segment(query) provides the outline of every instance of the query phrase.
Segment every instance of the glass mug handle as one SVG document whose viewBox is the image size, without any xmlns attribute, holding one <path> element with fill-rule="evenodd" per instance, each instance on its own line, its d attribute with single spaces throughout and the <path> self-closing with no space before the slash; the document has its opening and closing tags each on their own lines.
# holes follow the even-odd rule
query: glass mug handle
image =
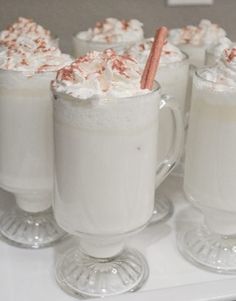
<svg viewBox="0 0 236 301">
<path fill-rule="evenodd" d="M 173 145 L 172 146 L 168 152 L 167 158 L 162 161 L 159 165 L 156 172 L 156 187 L 158 187 L 162 182 L 169 174 L 173 169 L 181 156 L 183 146 L 184 136 L 184 126 L 182 114 L 175 101 L 173 97 L 165 94 L 164 93 L 161 97 L 160 106 L 160 111 L 165 108 L 169 108 L 167 109 L 170 110 L 172 116 L 173 122 L 173 129 L 174 133 L 171 145 Z"/>
<path fill-rule="evenodd" d="M 186 100 L 187 100 L 185 104 L 185 124 L 184 124 L 186 129 L 188 128 L 189 118 L 190 109 L 191 105 L 192 87 L 193 81 L 193 77 L 197 69 L 197 67 L 195 65 L 191 64 L 189 66 L 188 78 L 187 89 L 186 96 Z"/>
</svg>

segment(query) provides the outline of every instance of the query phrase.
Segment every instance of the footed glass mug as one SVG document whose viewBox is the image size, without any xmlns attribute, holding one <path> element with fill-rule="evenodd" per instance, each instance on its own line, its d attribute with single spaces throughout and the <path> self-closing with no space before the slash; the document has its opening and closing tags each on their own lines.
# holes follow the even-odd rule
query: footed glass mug
<svg viewBox="0 0 236 301">
<path fill-rule="evenodd" d="M 211 69 L 204 68 L 199 70 L 194 74 L 193 87 L 192 104 L 190 113 L 189 128 L 187 140 L 184 183 L 184 190 L 188 199 L 204 213 L 205 225 L 199 224 L 187 229 L 183 229 L 178 235 L 178 243 L 179 249 L 184 257 L 196 265 L 215 272 L 228 273 L 236 273 L 236 204 L 235 200 L 236 196 L 236 144 L 235 140 L 236 134 L 236 86 L 219 83 L 209 80 L 208 73 L 211 74 Z"/>
<path fill-rule="evenodd" d="M 161 98 L 159 85 L 155 83 L 155 88 L 146 94 L 137 96 L 114 99 L 100 103 L 73 97 L 64 93 L 54 91 L 54 128 L 55 150 L 55 192 L 54 211 L 56 219 L 60 226 L 69 233 L 80 237 L 80 246 L 69 250 L 58 259 L 56 267 L 56 276 L 58 284 L 70 294 L 97 297 L 113 295 L 136 290 L 142 286 L 148 277 L 149 271 L 145 258 L 136 250 L 124 247 L 124 239 L 143 229 L 149 221 L 153 214 L 155 188 L 164 178 L 180 153 L 183 133 L 182 124 L 182 115 L 171 100 L 165 100 Z M 167 107 L 171 110 L 175 125 L 172 151 L 161 164 L 157 172 L 157 152 L 158 134 L 159 110 L 163 107 Z"/>
<path fill-rule="evenodd" d="M 30 76 L 26 76 L 23 72 L 19 71 L 0 70 L 0 187 L 14 194 L 16 199 L 16 206 L 3 213 L 0 222 L 0 233 L 8 242 L 21 247 L 34 248 L 46 247 L 58 240 L 64 235 L 64 231 L 57 225 L 52 213 L 51 209 L 53 193 L 53 133 L 52 108 L 50 86 L 50 82 L 55 76 L 55 72 L 44 72 Z"/>
</svg>

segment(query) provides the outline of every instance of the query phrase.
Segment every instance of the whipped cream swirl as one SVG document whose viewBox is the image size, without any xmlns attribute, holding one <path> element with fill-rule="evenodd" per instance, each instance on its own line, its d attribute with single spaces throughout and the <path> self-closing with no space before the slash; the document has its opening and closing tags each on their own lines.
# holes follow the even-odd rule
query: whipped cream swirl
<svg viewBox="0 0 236 301">
<path fill-rule="evenodd" d="M 69 66 L 67 66 L 58 71 L 56 79 L 52 85 L 57 92 L 63 92 L 65 93 L 81 99 L 88 99 L 109 101 L 112 98 L 117 98 L 133 96 L 147 93 L 150 90 L 141 89 L 140 85 L 141 77 L 141 73 L 139 65 L 135 59 L 127 54 L 123 55 L 117 55 L 115 51 L 111 49 L 109 49 L 102 52 L 93 51 L 77 59 Z"/>
<path fill-rule="evenodd" d="M 14 43 L 18 44 L 18 38 L 19 40 L 19 44 L 23 39 L 30 40 L 34 40 L 39 38 L 42 39 L 47 40 L 48 42 L 52 40 L 51 34 L 49 30 L 44 29 L 41 25 L 39 25 L 36 23 L 31 19 L 20 17 L 17 21 L 8 27 L 7 29 L 0 32 L 0 45 L 3 46 L 9 47 Z"/>
<path fill-rule="evenodd" d="M 208 47 L 211 45 L 213 45 L 217 44 L 222 37 L 226 36 L 226 33 L 219 25 L 211 23 L 209 20 L 202 19 L 204 20 L 201 20 L 198 26 L 188 25 L 182 28 L 173 29 L 169 31 L 169 35 L 168 39 L 174 44 L 176 45 L 183 44 L 193 44 L 191 45 L 199 46 L 203 45 Z"/>
<path fill-rule="evenodd" d="M 89 28 L 87 31 L 79 32 L 76 37 L 83 40 L 98 42 L 106 43 L 113 44 L 111 43 L 129 42 L 133 42 L 140 41 L 143 37 L 143 30 L 142 28 L 143 24 L 139 21 L 134 19 L 128 20 L 130 21 L 124 20 L 120 20 L 113 18 L 108 18 L 103 21 L 97 22 L 95 28 Z"/>
<path fill-rule="evenodd" d="M 19 41 L 21 39 L 18 39 L 18 44 L 12 44 L 9 48 L 5 47 L 0 50 L 0 69 L 19 71 L 23 71 L 26 76 L 31 76 L 36 73 L 39 73 L 49 71 L 56 71 L 66 65 L 70 64 L 72 60 L 70 56 L 66 54 L 61 53 L 59 48 L 52 46 L 42 39 L 39 38 L 35 40 L 27 40 L 23 39 L 21 44 Z"/>
<path fill-rule="evenodd" d="M 210 68 L 204 68 L 202 74 L 205 79 L 218 85 L 213 89 L 220 91 L 225 90 L 226 90 L 230 87 L 236 88 L 236 46 L 233 46 L 229 48 L 224 50 L 220 60 L 218 61 L 216 65 Z"/>
<path fill-rule="evenodd" d="M 148 38 L 139 43 L 137 43 L 131 46 L 124 52 L 136 58 L 139 64 L 143 67 L 145 66 L 148 57 L 151 50 L 154 39 L 155 38 Z M 171 42 L 166 42 L 163 47 L 160 59 L 160 65 L 163 65 L 182 61 L 185 57 L 184 53 L 177 47 L 170 43 Z"/>
<path fill-rule="evenodd" d="M 230 39 L 226 37 L 221 37 L 217 45 L 214 45 L 208 49 L 208 52 L 212 54 L 217 58 L 220 58 L 222 55 L 225 49 L 228 49 L 234 45 L 234 44 Z"/>
</svg>

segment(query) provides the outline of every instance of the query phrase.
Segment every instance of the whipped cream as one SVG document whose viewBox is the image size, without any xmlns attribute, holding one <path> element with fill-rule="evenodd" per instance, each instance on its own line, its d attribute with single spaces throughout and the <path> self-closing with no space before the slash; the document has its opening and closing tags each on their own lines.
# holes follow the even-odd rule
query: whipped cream
<svg viewBox="0 0 236 301">
<path fill-rule="evenodd" d="M 18 38 L 17 43 L 13 43 L 8 47 L 1 47 L 0 52 L 0 68 L 7 70 L 22 71 L 26 76 L 30 76 L 36 73 L 44 72 L 49 71 L 56 71 L 66 65 L 70 64 L 72 60 L 70 56 L 62 53 L 57 47 L 51 46 L 51 44 L 44 40 L 40 38 L 34 40 L 22 38 Z"/>
<path fill-rule="evenodd" d="M 209 82 L 216 84 L 217 85 L 212 86 L 212 89 L 219 91 L 229 90 L 231 86 L 235 91 L 236 85 L 236 47 L 234 46 L 224 50 L 220 60 L 218 61 L 216 65 L 210 68 L 208 68 L 202 69 L 201 76 Z M 199 86 L 201 85 L 200 83 Z"/>
<path fill-rule="evenodd" d="M 220 58 L 222 55 L 224 51 L 224 50 L 229 48 L 233 45 L 234 45 L 232 41 L 229 38 L 225 37 L 221 37 L 217 45 L 214 45 L 208 49 L 208 52 L 214 55 L 215 57 Z"/>
<path fill-rule="evenodd" d="M 141 66 L 144 67 L 146 63 L 148 57 L 154 40 L 154 38 L 148 38 L 139 43 L 137 43 L 134 45 L 129 47 L 126 51 L 126 53 L 136 58 L 136 59 Z M 163 65 L 182 61 L 185 57 L 184 53 L 177 47 L 170 43 L 171 42 L 166 42 L 163 47 L 160 59 L 160 65 L 164 64 Z"/>
<path fill-rule="evenodd" d="M 108 18 L 103 21 L 97 22 L 95 28 L 89 28 L 87 31 L 79 32 L 76 37 L 83 40 L 107 43 L 112 44 L 110 43 L 131 42 L 135 42 L 143 39 L 143 30 L 142 28 L 143 24 L 139 21 L 134 19 L 128 20 L 130 21 L 124 20 L 120 20 L 113 18 Z"/>
<path fill-rule="evenodd" d="M 209 20 L 202 19 L 204 20 L 201 20 L 198 26 L 188 25 L 182 28 L 173 29 L 169 31 L 169 37 L 168 37 L 171 42 L 176 45 L 181 44 L 191 44 L 197 46 L 203 45 L 208 47 L 208 46 L 212 45 L 217 44 L 222 37 L 226 36 L 226 33 L 219 25 L 211 23 Z"/>
<path fill-rule="evenodd" d="M 20 17 L 17 21 L 8 27 L 7 29 L 0 32 L 0 45 L 3 45 L 9 47 L 13 43 L 14 43 L 18 44 L 18 40 L 19 38 L 19 43 L 24 39 L 29 40 L 34 40 L 39 38 L 44 40 L 51 41 L 52 39 L 50 31 L 45 29 L 40 25 L 36 23 L 31 19 Z"/>
<path fill-rule="evenodd" d="M 150 90 L 141 89 L 140 85 L 141 79 L 141 72 L 140 67 L 136 60 L 129 55 L 117 55 L 115 51 L 111 49 L 109 49 L 102 52 L 93 51 L 77 59 L 69 66 L 67 66 L 58 71 L 56 79 L 52 85 L 57 92 L 62 92 L 83 99 L 103 100 L 106 101 L 115 98 L 128 97 L 147 93 Z"/>
</svg>

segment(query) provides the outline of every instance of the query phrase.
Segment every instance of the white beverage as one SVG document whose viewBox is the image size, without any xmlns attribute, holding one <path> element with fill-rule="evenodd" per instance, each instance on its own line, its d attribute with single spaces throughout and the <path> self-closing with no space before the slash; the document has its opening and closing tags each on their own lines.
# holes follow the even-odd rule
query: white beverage
<svg viewBox="0 0 236 301">
<path fill-rule="evenodd" d="M 236 145 L 235 141 L 236 133 L 236 88 L 229 87 L 211 82 L 205 82 L 201 78 L 196 76 L 194 79 L 192 101 L 192 105 L 190 115 L 186 154 L 184 185 L 184 189 L 189 199 L 193 201 L 195 205 L 201 208 L 204 213 L 207 225 L 215 232 L 225 234 L 236 234 L 236 224 L 235 220 L 236 214 L 236 187 L 235 183 L 236 169 Z"/>
<path fill-rule="evenodd" d="M 16 206 L 12 206 L 6 209 L 0 219 L 0 233 L 9 242 L 19 247 L 38 248 L 49 246 L 65 234 L 56 223 L 51 210 L 53 191 L 53 137 L 52 108 L 50 82 L 56 77 L 56 71 L 71 62 L 70 56 L 62 53 L 57 46 L 58 40 L 52 38 L 50 32 L 30 19 L 20 18 L 6 29 L 0 32 L 0 43 L 1 47 L 0 56 L 0 187 L 14 194 L 16 201 Z"/>
<path fill-rule="evenodd" d="M 1 70 L 0 73 L 0 143 L 1 147 L 0 158 L 0 186 L 5 189 L 15 193 L 18 204 L 22 209 L 29 211 L 41 211 L 49 208 L 51 204 L 53 181 L 53 170 L 52 166 L 53 160 L 52 117 L 52 111 L 51 96 L 49 88 L 50 82 L 55 76 L 55 72 L 46 72 L 42 74 L 36 74 L 31 77 L 27 77 L 21 72 L 17 71 Z"/>
<path fill-rule="evenodd" d="M 125 98 L 118 100 L 113 99 L 111 103 L 96 107 L 77 103 L 64 95 L 55 100 L 55 139 L 56 151 L 55 155 L 56 175 L 56 200 L 54 206 L 55 213 L 58 223 L 69 233 L 83 232 L 93 234 L 113 234 L 124 233 L 135 230 L 143 226 L 151 218 L 154 204 L 155 181 L 157 150 L 158 92 L 147 95 L 136 96 L 131 99 Z"/>
<path fill-rule="evenodd" d="M 205 54 L 207 47 L 206 45 L 201 45 L 183 44 L 178 44 L 178 47 L 189 56 L 189 63 L 194 66 L 196 67 L 200 67 L 204 66 L 205 60 Z"/>
</svg>

